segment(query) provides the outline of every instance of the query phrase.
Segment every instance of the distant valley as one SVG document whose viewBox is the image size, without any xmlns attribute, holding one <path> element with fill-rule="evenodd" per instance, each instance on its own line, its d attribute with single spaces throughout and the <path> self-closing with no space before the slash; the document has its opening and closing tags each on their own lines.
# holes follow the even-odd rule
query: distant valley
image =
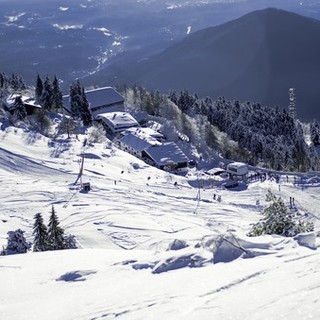
<svg viewBox="0 0 320 320">
<path fill-rule="evenodd" d="M 243 81 L 239 79 L 238 90 L 228 91 L 221 90 L 211 78 L 193 76 L 193 80 L 197 82 L 198 87 L 191 84 L 191 79 L 176 86 L 173 77 L 163 74 L 166 85 L 157 82 L 157 68 L 153 64 L 155 57 L 165 49 L 182 41 L 185 37 L 189 38 L 198 31 L 212 26 L 216 26 L 238 18 L 254 10 L 272 6 L 296 12 L 312 18 L 319 18 L 320 4 L 316 1 L 311 0 L 303 3 L 293 0 L 278 1 L 274 0 L 222 1 L 211 0 L 205 1 L 154 1 L 150 0 L 140 1 L 128 0 L 116 1 L 86 0 L 80 1 L 72 0 L 43 2 L 38 0 L 32 0 L 25 3 L 15 0 L 11 1 L 3 0 L 0 5 L 1 10 L 0 21 L 0 71 L 9 74 L 13 72 L 22 75 L 28 85 L 35 85 L 36 74 L 56 76 L 62 81 L 62 89 L 67 92 L 71 81 L 81 77 L 87 86 L 98 86 L 114 84 L 135 83 L 144 85 L 148 88 L 166 91 L 171 85 L 177 89 L 187 87 L 190 91 L 215 97 L 222 94 L 231 99 L 256 99 L 264 103 L 286 105 L 287 93 L 286 84 L 281 87 L 281 97 L 270 87 L 261 95 L 257 95 L 253 87 L 251 96 L 246 95 L 242 87 Z M 297 90 L 298 99 L 305 109 L 314 107 L 310 106 L 317 97 L 310 87 L 310 100 L 303 100 L 303 94 Z M 178 71 L 185 80 L 186 76 L 185 71 Z M 264 95 L 269 96 L 272 92 L 272 100 L 265 99 Z M 273 80 L 273 86 L 281 85 Z M 179 68 L 179 64 L 173 63 L 175 68 Z M 146 65 L 152 66 L 148 72 Z M 313 84 L 318 79 L 312 77 Z M 310 82 L 301 77 L 306 84 Z M 141 70 L 147 72 L 141 75 Z M 209 85 L 210 91 L 205 87 Z M 192 56 L 192 51 L 187 54 Z"/>
<path fill-rule="evenodd" d="M 195 32 L 162 52 L 145 60 L 136 62 L 131 60 L 118 64 L 114 64 L 107 73 L 101 72 L 101 83 L 105 79 L 106 83 L 122 84 L 138 84 L 150 90 L 159 90 L 163 92 L 168 92 L 173 89 L 179 91 L 186 89 L 201 96 L 208 96 L 216 98 L 222 96 L 229 100 L 235 100 L 257 102 L 272 107 L 277 106 L 287 108 L 289 103 L 288 96 L 288 90 L 292 87 L 296 89 L 297 97 L 297 109 L 298 117 L 304 121 L 310 121 L 314 118 L 320 119 L 320 112 L 318 108 L 320 75 L 320 21 L 279 9 L 269 8 L 250 13 L 240 18 L 215 27 L 208 28 Z"/>
</svg>

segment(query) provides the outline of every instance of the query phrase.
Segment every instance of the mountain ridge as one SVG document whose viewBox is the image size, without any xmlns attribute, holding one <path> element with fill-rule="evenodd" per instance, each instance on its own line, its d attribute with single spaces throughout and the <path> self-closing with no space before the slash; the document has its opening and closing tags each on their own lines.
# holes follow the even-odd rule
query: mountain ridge
<svg viewBox="0 0 320 320">
<path fill-rule="evenodd" d="M 320 65 L 319 61 L 320 53 L 320 21 L 280 9 L 268 8 L 249 13 L 239 18 L 215 27 L 206 28 L 189 35 L 181 41 L 169 47 L 160 53 L 144 61 L 127 63 L 120 66 L 115 66 L 106 78 L 107 83 L 122 84 L 136 84 L 144 86 L 150 90 L 156 89 L 167 92 L 171 89 L 179 90 L 186 89 L 193 91 L 202 96 L 224 96 L 229 99 L 258 101 L 265 105 L 287 107 L 288 103 L 288 90 L 291 86 L 296 88 L 298 105 L 298 114 L 302 120 L 311 120 L 315 118 L 320 118 L 320 112 L 315 109 L 320 96 L 315 83 L 320 82 Z"/>
</svg>

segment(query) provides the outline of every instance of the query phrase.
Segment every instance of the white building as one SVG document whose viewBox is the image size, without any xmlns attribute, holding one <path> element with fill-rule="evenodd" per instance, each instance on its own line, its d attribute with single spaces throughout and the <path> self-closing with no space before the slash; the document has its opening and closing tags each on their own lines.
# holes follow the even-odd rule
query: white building
<svg viewBox="0 0 320 320">
<path fill-rule="evenodd" d="M 154 145 L 158 145 L 161 143 L 152 137 L 141 137 L 129 132 L 126 133 L 126 134 L 120 137 L 117 141 L 118 146 L 123 150 L 128 152 L 136 156 L 141 158 L 142 156 L 142 152 L 150 147 Z"/>
<path fill-rule="evenodd" d="M 111 133 L 115 134 L 125 130 L 129 128 L 138 127 L 139 127 L 139 124 L 129 113 L 125 112 L 106 112 L 108 113 L 97 114 L 97 115 L 95 119 L 102 123 L 106 129 L 110 131 Z"/>
<path fill-rule="evenodd" d="M 160 132 L 156 131 L 151 128 L 147 127 L 133 127 L 128 129 L 127 129 L 120 134 L 123 135 L 123 136 L 129 133 L 138 137 L 142 139 L 149 139 L 150 137 L 157 140 L 161 142 L 163 142 L 165 141 L 165 137 Z"/>
<path fill-rule="evenodd" d="M 227 170 L 226 168 L 227 173 L 229 173 L 231 179 L 235 176 L 237 176 L 243 178 L 248 174 L 248 165 L 244 163 L 238 162 L 234 162 L 227 165 Z"/>
</svg>

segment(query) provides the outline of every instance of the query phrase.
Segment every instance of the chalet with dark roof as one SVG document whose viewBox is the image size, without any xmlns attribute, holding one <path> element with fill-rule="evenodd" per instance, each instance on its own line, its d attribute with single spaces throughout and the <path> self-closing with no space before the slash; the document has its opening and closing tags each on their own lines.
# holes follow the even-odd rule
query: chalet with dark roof
<svg viewBox="0 0 320 320">
<path fill-rule="evenodd" d="M 145 161 L 161 169 L 171 171 L 183 171 L 187 170 L 188 166 L 188 158 L 178 146 L 178 145 L 173 142 L 166 142 L 168 143 L 163 143 L 159 145 L 154 145 L 142 151 L 142 156 Z"/>
<path fill-rule="evenodd" d="M 124 99 L 114 88 L 110 87 L 102 87 L 104 88 L 99 88 L 85 91 L 86 96 L 89 103 L 89 108 L 94 119 L 97 115 L 109 112 L 124 112 Z M 71 114 L 70 96 L 66 94 L 63 98 L 63 104 L 65 109 Z"/>
<path fill-rule="evenodd" d="M 20 96 L 23 103 L 25 107 L 27 114 L 30 115 L 37 113 L 40 109 L 41 111 L 42 106 L 37 103 L 36 103 L 35 99 L 30 97 L 18 94 L 10 94 L 6 99 L 4 103 L 6 105 L 5 106 L 9 112 L 13 113 L 14 110 L 13 110 L 16 99 L 16 98 Z"/>
</svg>

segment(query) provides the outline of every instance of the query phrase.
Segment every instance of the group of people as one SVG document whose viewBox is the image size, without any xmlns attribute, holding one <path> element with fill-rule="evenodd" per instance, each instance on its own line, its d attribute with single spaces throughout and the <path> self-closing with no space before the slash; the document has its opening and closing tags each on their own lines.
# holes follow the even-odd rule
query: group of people
<svg viewBox="0 0 320 320">
<path fill-rule="evenodd" d="M 294 197 L 290 197 L 290 208 L 296 207 L 295 206 L 295 198 Z"/>
</svg>

